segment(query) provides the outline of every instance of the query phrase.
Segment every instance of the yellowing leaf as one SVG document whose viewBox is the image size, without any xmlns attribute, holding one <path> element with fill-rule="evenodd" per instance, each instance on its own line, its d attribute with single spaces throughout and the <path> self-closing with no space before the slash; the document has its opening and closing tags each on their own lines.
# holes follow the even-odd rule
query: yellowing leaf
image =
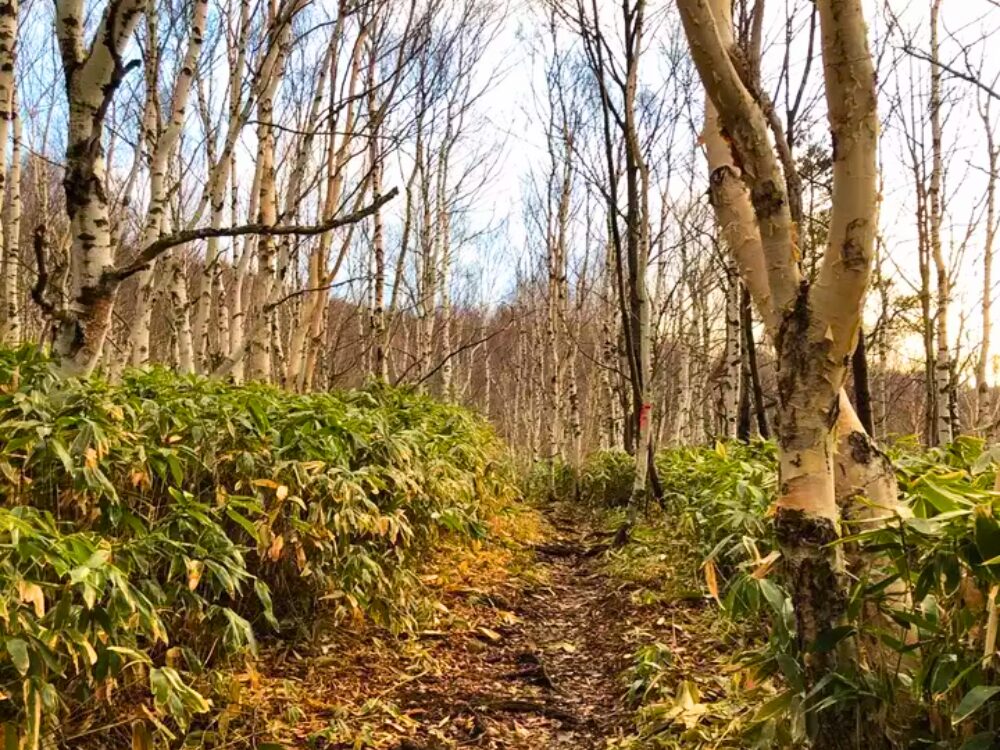
<svg viewBox="0 0 1000 750">
<path fill-rule="evenodd" d="M 759 580 L 765 578 L 781 555 L 780 551 L 774 550 L 761 560 L 758 566 L 752 573 L 752 577 Z"/>
<path fill-rule="evenodd" d="M 276 489 L 280 486 L 272 480 L 268 479 L 256 479 L 251 483 L 255 486 L 262 487 L 266 487 L 272 489 Z"/>
<path fill-rule="evenodd" d="M 279 485 L 276 489 L 276 496 L 279 501 L 284 499 L 288 497 L 289 491 L 288 487 L 285 485 Z"/>
<path fill-rule="evenodd" d="M 715 600 L 721 604 L 718 585 L 717 572 L 713 561 L 709 560 L 703 566 L 706 584 L 710 594 Z"/>
<path fill-rule="evenodd" d="M 21 602 L 32 604 L 37 617 L 42 618 L 45 613 L 45 604 L 44 593 L 39 585 L 21 580 L 18 584 L 19 597 Z"/>
<path fill-rule="evenodd" d="M 479 627 L 477 630 L 477 635 L 482 638 L 492 643 L 499 643 L 503 638 L 500 634 L 495 631 L 485 627 Z"/>
<path fill-rule="evenodd" d="M 284 545 L 284 540 L 283 535 L 277 535 L 273 539 L 268 552 L 268 555 L 271 560 L 276 562 L 280 559 Z"/>
<path fill-rule="evenodd" d="M 190 591 L 195 591 L 200 583 L 204 568 L 204 564 L 202 561 L 194 560 L 187 560 L 186 565 L 188 577 L 188 587 Z"/>
<path fill-rule="evenodd" d="M 84 650 L 84 651 L 91 666 L 95 665 L 98 660 L 98 654 L 91 644 L 86 638 L 81 638 L 80 644 Z"/>
</svg>

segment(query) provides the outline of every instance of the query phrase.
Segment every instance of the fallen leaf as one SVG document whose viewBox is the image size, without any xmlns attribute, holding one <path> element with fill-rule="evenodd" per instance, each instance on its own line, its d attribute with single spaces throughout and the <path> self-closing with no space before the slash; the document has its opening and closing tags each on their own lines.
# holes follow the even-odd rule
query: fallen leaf
<svg viewBox="0 0 1000 750">
<path fill-rule="evenodd" d="M 497 632 L 488 628 L 480 626 L 477 630 L 477 636 L 483 638 L 483 639 L 493 643 L 498 643 L 503 640 L 503 636 Z"/>
</svg>

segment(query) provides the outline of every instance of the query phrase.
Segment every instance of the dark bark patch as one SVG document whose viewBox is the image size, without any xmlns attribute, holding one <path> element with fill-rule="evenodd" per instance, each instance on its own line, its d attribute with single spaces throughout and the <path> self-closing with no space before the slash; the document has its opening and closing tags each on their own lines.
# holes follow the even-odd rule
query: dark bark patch
<svg viewBox="0 0 1000 750">
<path fill-rule="evenodd" d="M 752 202 L 758 217 L 769 217 L 778 213 L 786 203 L 785 194 L 772 180 L 767 180 L 753 186 L 751 193 Z"/>
<path fill-rule="evenodd" d="M 818 547 L 826 545 L 836 540 L 839 536 L 834 523 L 829 519 L 823 517 L 806 514 L 803 510 L 784 508 L 778 508 L 775 517 L 775 530 L 780 544 L 784 547 Z"/>
<path fill-rule="evenodd" d="M 863 271 L 868 268 L 869 254 L 867 250 L 868 243 L 865 235 L 868 227 L 868 221 L 864 219 L 855 219 L 848 224 L 841 252 L 841 259 L 846 269 L 857 272 Z"/>
<path fill-rule="evenodd" d="M 857 463 L 865 466 L 870 465 L 873 459 L 878 455 L 877 450 L 867 435 L 859 431 L 852 431 L 847 439 L 851 450 L 852 459 Z"/>
<path fill-rule="evenodd" d="M 836 424 L 839 417 L 840 409 L 840 402 L 839 393 L 833 396 L 829 407 L 828 408 L 826 418 L 826 424 L 829 429 L 833 429 Z"/>
</svg>

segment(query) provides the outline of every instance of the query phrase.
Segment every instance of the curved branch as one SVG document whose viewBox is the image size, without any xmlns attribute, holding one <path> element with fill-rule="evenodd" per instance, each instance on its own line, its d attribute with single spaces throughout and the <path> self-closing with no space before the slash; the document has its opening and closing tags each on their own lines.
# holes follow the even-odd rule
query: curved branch
<svg viewBox="0 0 1000 750">
<path fill-rule="evenodd" d="M 232 237 L 248 235 L 283 236 L 290 235 L 311 236 L 320 234 L 361 221 L 371 215 L 398 195 L 398 188 L 394 188 L 386 194 L 378 197 L 367 207 L 343 216 L 337 217 L 320 224 L 312 225 L 274 226 L 259 223 L 249 224 L 235 227 L 205 227 L 180 231 L 160 238 L 144 248 L 135 260 L 121 269 L 114 269 L 105 273 L 104 280 L 109 282 L 118 283 L 147 268 L 158 257 L 172 248 L 195 241 L 216 237 Z"/>
</svg>

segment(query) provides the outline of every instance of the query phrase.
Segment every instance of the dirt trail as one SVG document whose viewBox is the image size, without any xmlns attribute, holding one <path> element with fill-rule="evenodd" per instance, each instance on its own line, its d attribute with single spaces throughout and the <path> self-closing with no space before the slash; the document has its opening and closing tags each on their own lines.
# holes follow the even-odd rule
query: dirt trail
<svg viewBox="0 0 1000 750">
<path fill-rule="evenodd" d="M 366 632 L 347 634 L 342 630 L 318 640 L 316 650 L 284 654 L 260 671 L 283 676 L 268 692 L 272 705 L 297 705 L 304 714 L 293 724 L 285 723 L 285 737 L 295 737 L 295 746 L 334 750 L 362 747 L 389 750 L 453 750 L 461 747 L 488 750 L 604 750 L 613 739 L 630 733 L 633 715 L 623 701 L 625 686 L 621 675 L 642 638 L 637 630 L 650 625 L 650 612 L 631 602 L 628 590 L 602 573 L 599 566 L 608 537 L 591 532 L 577 513 L 547 510 L 542 535 L 497 562 L 485 548 L 460 564 L 469 568 L 448 577 L 449 565 L 431 571 L 429 579 L 452 578 L 439 594 L 445 614 L 438 630 L 428 629 L 408 638 L 396 639 Z"/>
<path fill-rule="evenodd" d="M 357 628 L 316 626 L 312 646 L 270 650 L 261 660 L 248 699 L 255 716 L 253 732 L 288 747 L 322 750 L 435 750 L 601 750 L 617 746 L 616 739 L 633 733 L 634 714 L 625 703 L 623 674 L 637 648 L 658 641 L 670 644 L 674 673 L 671 684 L 689 675 L 709 684 L 717 673 L 718 641 L 707 635 L 715 619 L 702 600 L 642 606 L 633 599 L 639 587 L 609 577 L 602 570 L 610 536 L 594 531 L 579 509 L 546 508 L 543 518 L 530 509 L 499 518 L 490 542 L 475 550 L 463 548 L 430 563 L 424 580 L 437 602 L 437 614 L 424 631 L 398 637 L 360 623 Z"/>
<path fill-rule="evenodd" d="M 598 570 L 594 537 L 574 531 L 579 519 L 553 517 L 555 531 L 542 543 L 535 545 L 535 572 L 545 582 L 522 589 L 509 605 L 517 620 L 480 625 L 475 641 L 467 642 L 455 670 L 414 684 L 398 697 L 402 709 L 422 713 L 422 729 L 447 725 L 459 731 L 436 741 L 425 731 L 399 745 L 399 750 L 434 750 L 449 747 L 448 740 L 468 747 L 595 750 L 606 748 L 607 740 L 628 731 L 632 713 L 623 705 L 621 674 L 633 649 L 627 638 L 631 613 L 629 598 Z"/>
</svg>

